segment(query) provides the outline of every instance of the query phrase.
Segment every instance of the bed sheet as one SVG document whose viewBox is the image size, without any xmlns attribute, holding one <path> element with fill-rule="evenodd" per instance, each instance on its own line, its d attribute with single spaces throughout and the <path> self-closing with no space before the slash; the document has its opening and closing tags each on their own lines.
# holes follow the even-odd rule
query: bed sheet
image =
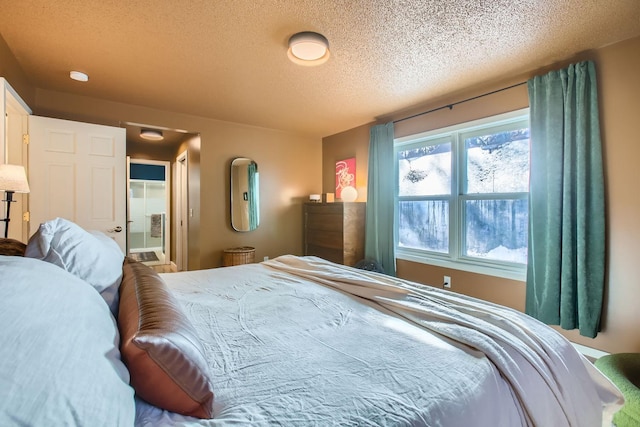
<svg viewBox="0 0 640 427">
<path fill-rule="evenodd" d="M 331 425 L 360 426 L 477 426 L 562 425 L 599 426 L 603 399 L 612 406 L 616 402 L 615 390 L 597 384 L 586 371 L 577 352 L 566 360 L 567 368 L 580 380 L 558 385 L 552 375 L 562 375 L 552 369 L 542 381 L 554 382 L 551 388 L 576 399 L 571 405 L 589 405 L 582 414 L 557 414 L 551 399 L 539 394 L 549 392 L 532 379 L 533 388 L 528 388 L 530 369 L 521 369 L 522 359 L 496 348 L 492 351 L 450 334 L 452 311 L 469 316 L 469 307 L 484 306 L 490 314 L 499 307 L 438 290 L 416 298 L 422 290 L 409 282 L 333 264 L 317 258 L 285 256 L 264 263 L 190 272 L 161 275 L 181 303 L 202 339 L 215 387 L 214 419 L 199 420 L 161 410 L 138 400 L 136 424 L 140 426 L 174 425 L 203 426 L 240 425 L 324 426 Z M 444 306 L 449 318 L 440 313 L 426 316 L 414 307 L 424 305 L 425 298 L 432 304 Z M 549 328 L 554 345 L 563 345 L 561 337 Z M 560 411 L 574 412 L 574 407 L 561 406 Z M 537 421 L 553 419 L 553 424 L 541 424 Z M 536 343 L 543 351 L 557 352 Z M 579 384 L 584 390 L 572 389 Z"/>
</svg>

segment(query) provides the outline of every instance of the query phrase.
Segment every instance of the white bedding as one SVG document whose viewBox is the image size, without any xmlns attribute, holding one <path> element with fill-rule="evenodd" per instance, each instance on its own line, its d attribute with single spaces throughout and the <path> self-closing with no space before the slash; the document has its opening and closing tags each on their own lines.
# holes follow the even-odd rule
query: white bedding
<svg viewBox="0 0 640 427">
<path fill-rule="evenodd" d="M 167 274 L 162 276 L 184 307 L 202 339 L 215 386 L 215 417 L 211 420 L 199 420 L 163 411 L 138 400 L 136 424 L 142 426 L 173 425 L 404 426 L 601 426 L 603 405 L 610 411 L 622 402 L 618 391 L 596 370 L 585 370 L 585 361 L 560 334 L 521 313 L 478 300 L 369 272 L 336 265 L 317 258 L 285 256 L 265 263 L 181 273 Z"/>
</svg>

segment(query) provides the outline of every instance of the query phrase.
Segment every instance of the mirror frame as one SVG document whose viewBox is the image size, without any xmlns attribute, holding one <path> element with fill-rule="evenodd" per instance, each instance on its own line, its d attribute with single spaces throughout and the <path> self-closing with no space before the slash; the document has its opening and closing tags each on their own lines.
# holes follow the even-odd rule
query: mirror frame
<svg viewBox="0 0 640 427">
<path fill-rule="evenodd" d="M 259 213 L 260 208 L 259 203 L 259 179 L 258 166 L 256 162 L 250 158 L 244 157 L 233 158 L 230 164 L 230 221 L 232 229 L 239 232 L 246 232 L 255 230 L 259 225 L 260 216 Z M 238 168 L 246 165 L 247 177 L 246 181 L 238 181 L 237 170 L 243 171 Z M 252 165 L 254 166 L 253 185 L 255 186 L 255 190 L 251 188 L 251 175 L 249 169 Z M 252 205 L 255 206 L 255 211 L 252 215 L 250 210 Z"/>
</svg>

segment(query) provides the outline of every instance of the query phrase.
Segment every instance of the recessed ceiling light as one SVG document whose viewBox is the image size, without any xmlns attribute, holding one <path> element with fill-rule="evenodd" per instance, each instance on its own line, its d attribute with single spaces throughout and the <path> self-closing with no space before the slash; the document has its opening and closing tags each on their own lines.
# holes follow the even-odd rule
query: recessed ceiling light
<svg viewBox="0 0 640 427">
<path fill-rule="evenodd" d="M 313 32 L 300 32 L 290 37 L 289 42 L 288 56 L 291 61 L 297 64 L 311 66 L 319 65 L 327 61 L 330 55 L 329 48 L 329 42 L 323 35 Z"/>
<path fill-rule="evenodd" d="M 147 140 L 156 141 L 160 141 L 164 139 L 162 132 L 158 130 L 152 129 L 142 129 L 140 133 L 140 137 Z"/>
<path fill-rule="evenodd" d="M 70 74 L 70 78 L 77 81 L 83 82 L 87 82 L 89 78 L 89 76 L 85 73 L 78 71 L 71 71 Z"/>
</svg>

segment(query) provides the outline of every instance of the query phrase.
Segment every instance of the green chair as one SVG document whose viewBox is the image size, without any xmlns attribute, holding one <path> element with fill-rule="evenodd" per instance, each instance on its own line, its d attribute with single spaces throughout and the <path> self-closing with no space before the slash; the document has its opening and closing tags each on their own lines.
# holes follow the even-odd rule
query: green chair
<svg viewBox="0 0 640 427">
<path fill-rule="evenodd" d="M 595 363 L 596 367 L 612 381 L 621 391 L 625 399 L 625 405 L 614 415 L 613 422 L 618 427 L 636 427 L 640 426 L 640 353 L 620 353 L 618 354 L 613 354 L 599 358 Z"/>
</svg>

